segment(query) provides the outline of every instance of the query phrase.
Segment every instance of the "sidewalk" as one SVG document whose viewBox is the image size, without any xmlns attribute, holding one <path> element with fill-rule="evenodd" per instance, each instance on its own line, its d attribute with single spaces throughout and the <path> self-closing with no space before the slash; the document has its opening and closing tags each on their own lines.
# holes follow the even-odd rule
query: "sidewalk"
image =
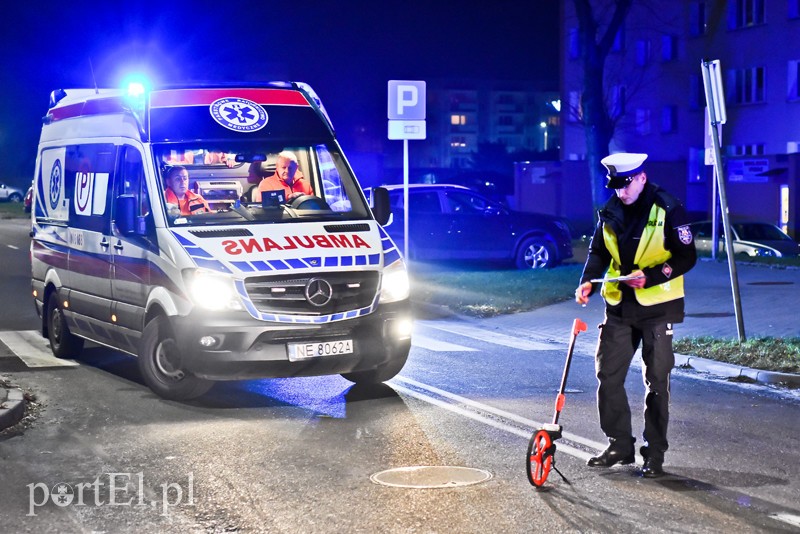
<svg viewBox="0 0 800 534">
<path fill-rule="evenodd" d="M 794 311 L 800 299 L 800 269 L 781 269 L 743 263 L 737 266 L 744 332 L 747 339 L 759 337 L 800 337 L 800 322 Z M 686 304 L 686 317 L 684 322 L 674 326 L 674 338 L 706 336 L 721 338 L 739 339 L 729 273 L 727 264 L 702 259 L 685 278 Z M 564 343 L 568 338 L 573 319 L 579 318 L 588 324 L 588 332 L 577 339 L 576 347 L 590 354 L 594 353 L 597 336 L 595 327 L 603 321 L 604 303 L 597 292 L 586 307 L 577 306 L 572 300 L 532 311 L 480 320 L 482 327 L 506 331 L 522 336 L 525 332 L 535 338 Z M 676 367 L 688 366 L 702 372 L 725 377 L 744 377 L 763 383 L 784 383 L 800 387 L 800 375 L 763 371 L 692 356 L 676 354 Z"/>
</svg>

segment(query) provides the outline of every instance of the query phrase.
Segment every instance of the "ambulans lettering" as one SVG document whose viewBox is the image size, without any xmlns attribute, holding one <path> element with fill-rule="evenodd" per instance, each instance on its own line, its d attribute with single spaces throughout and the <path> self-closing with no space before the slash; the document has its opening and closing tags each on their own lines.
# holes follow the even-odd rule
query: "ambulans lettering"
<svg viewBox="0 0 800 534">
<path fill-rule="evenodd" d="M 234 240 L 224 240 L 222 244 L 224 251 L 230 255 L 270 252 L 276 250 L 289 250 L 301 248 L 305 249 L 316 248 L 372 248 L 364 239 L 357 235 L 348 236 L 343 234 L 337 235 L 284 236 L 277 241 L 267 237 L 259 239 L 255 238 Z"/>
</svg>

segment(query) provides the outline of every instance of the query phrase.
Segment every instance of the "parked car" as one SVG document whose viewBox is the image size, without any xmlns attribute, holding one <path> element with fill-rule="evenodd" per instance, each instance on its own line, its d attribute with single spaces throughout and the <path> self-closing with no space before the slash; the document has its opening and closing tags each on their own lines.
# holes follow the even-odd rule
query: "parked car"
<svg viewBox="0 0 800 534">
<path fill-rule="evenodd" d="M 0 183 L 0 201 L 4 201 L 13 202 L 17 203 L 22 201 L 24 196 L 22 190 L 8 185 Z"/>
<path fill-rule="evenodd" d="M 564 219 L 549 215 L 512 211 L 466 187 L 447 184 L 411 184 L 409 188 L 409 242 L 408 253 L 411 260 L 502 260 L 512 262 L 519 269 L 552 268 L 573 255 L 569 227 Z M 388 190 L 393 219 L 385 228 L 400 249 L 404 251 L 404 206 L 402 185 L 383 186 Z"/>
<path fill-rule="evenodd" d="M 734 237 L 733 248 L 735 255 L 745 255 L 751 257 L 794 257 L 800 255 L 800 246 L 789 236 L 773 224 L 761 222 L 732 222 L 732 232 Z M 698 251 L 710 252 L 712 248 L 712 221 L 701 221 L 691 225 L 692 231 Z M 719 252 L 725 252 L 724 238 L 720 235 L 719 244 Z M 719 232 L 722 233 L 722 224 L 720 220 L 719 225 Z"/>
<path fill-rule="evenodd" d="M 28 190 L 24 198 L 23 202 L 23 206 L 24 212 L 29 213 L 31 212 L 32 205 L 33 189 L 32 185 Z"/>
</svg>

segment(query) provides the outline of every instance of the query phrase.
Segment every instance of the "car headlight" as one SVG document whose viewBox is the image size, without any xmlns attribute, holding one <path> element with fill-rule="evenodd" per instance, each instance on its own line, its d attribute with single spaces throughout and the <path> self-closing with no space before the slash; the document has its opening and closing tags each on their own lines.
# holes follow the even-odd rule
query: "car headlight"
<svg viewBox="0 0 800 534">
<path fill-rule="evenodd" d="M 201 269 L 185 269 L 183 273 L 189 296 L 194 304 L 201 308 L 209 310 L 242 310 L 243 306 L 234 288 L 233 279 L 229 276 L 214 272 Z"/>
<path fill-rule="evenodd" d="M 777 256 L 776 251 L 772 250 L 773 249 L 760 248 L 756 248 L 755 251 L 755 256 L 760 257 L 775 257 Z"/>
<path fill-rule="evenodd" d="M 388 303 L 403 300 L 408 298 L 410 293 L 409 278 L 405 267 L 402 261 L 397 261 L 384 269 L 380 297 L 380 303 Z"/>
</svg>

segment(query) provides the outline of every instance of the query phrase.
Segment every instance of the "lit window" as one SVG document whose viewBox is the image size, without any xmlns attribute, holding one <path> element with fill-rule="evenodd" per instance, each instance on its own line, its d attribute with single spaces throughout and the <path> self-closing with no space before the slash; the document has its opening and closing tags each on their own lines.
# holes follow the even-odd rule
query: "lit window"
<svg viewBox="0 0 800 534">
<path fill-rule="evenodd" d="M 706 2 L 702 1 L 699 1 L 690 3 L 690 36 L 698 36 L 706 34 Z"/>
<path fill-rule="evenodd" d="M 645 108 L 638 108 L 636 111 L 636 129 L 638 134 L 642 135 L 646 135 L 651 133 L 651 113 L 649 109 Z"/>
<path fill-rule="evenodd" d="M 451 125 L 465 125 L 466 123 L 466 115 L 454 114 L 452 115 L 451 116 Z"/>
<path fill-rule="evenodd" d="M 662 44 L 661 55 L 661 59 L 665 62 L 675 60 L 677 57 L 677 38 L 673 35 L 668 35 L 664 34 L 661 39 Z"/>
<path fill-rule="evenodd" d="M 735 69 L 728 72 L 727 100 L 733 104 L 743 104 L 765 102 L 765 67 L 752 67 L 754 68 Z"/>
<path fill-rule="evenodd" d="M 626 95 L 626 88 L 622 85 L 616 85 L 611 88 L 611 99 L 610 114 L 612 118 L 617 118 L 621 116 L 625 113 Z"/>
<path fill-rule="evenodd" d="M 733 0 L 729 5 L 729 16 L 728 25 L 729 29 L 733 29 L 749 27 L 765 23 L 765 15 L 764 0 Z"/>
<path fill-rule="evenodd" d="M 800 78 L 800 60 L 790 60 L 788 63 L 788 92 L 787 96 L 789 100 L 796 100 L 800 99 L 800 90 L 798 86 L 798 81 Z"/>
<path fill-rule="evenodd" d="M 650 40 L 646 39 L 639 39 L 636 43 L 636 61 L 637 65 L 642 66 L 646 65 L 649 61 L 651 52 Z"/>
<path fill-rule="evenodd" d="M 672 133 L 677 131 L 677 107 L 673 105 L 667 105 L 662 108 L 661 117 L 661 133 Z"/>
</svg>

